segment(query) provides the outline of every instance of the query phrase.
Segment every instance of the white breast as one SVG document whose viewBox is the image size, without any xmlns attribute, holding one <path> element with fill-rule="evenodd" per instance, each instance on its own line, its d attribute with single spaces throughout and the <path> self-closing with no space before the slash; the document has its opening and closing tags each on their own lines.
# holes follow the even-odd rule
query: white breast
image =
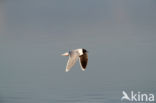
<svg viewBox="0 0 156 103">
<path fill-rule="evenodd" d="M 75 49 L 77 50 L 74 50 L 78 52 L 80 56 L 84 54 L 83 53 L 82 49 Z"/>
</svg>

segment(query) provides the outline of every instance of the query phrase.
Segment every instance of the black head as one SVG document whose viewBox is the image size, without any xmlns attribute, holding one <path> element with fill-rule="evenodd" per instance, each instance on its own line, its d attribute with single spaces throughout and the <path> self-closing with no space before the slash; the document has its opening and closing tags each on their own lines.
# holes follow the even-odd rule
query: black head
<svg viewBox="0 0 156 103">
<path fill-rule="evenodd" d="M 88 51 L 86 49 L 82 49 L 83 53 L 88 53 Z"/>
</svg>

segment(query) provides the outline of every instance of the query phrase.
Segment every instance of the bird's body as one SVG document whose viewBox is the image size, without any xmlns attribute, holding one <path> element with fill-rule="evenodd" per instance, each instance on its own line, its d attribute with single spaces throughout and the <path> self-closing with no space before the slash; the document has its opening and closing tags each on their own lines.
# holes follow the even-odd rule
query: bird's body
<svg viewBox="0 0 156 103">
<path fill-rule="evenodd" d="M 86 50 L 82 48 L 80 49 L 78 49 L 72 50 L 61 55 L 65 56 L 69 56 L 69 57 L 66 67 L 66 72 L 68 72 L 74 65 L 79 58 L 80 65 L 82 70 L 84 71 L 86 68 L 88 61 L 88 56 L 87 52 L 88 54 L 87 50 Z"/>
</svg>

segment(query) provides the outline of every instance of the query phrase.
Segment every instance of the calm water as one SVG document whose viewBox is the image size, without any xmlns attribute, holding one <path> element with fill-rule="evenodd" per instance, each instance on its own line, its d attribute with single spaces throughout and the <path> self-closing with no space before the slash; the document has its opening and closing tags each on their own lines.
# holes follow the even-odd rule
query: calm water
<svg viewBox="0 0 156 103">
<path fill-rule="evenodd" d="M 156 88 L 155 90 L 156 83 L 149 82 L 147 82 L 152 84 L 147 84 L 143 81 L 139 83 L 135 81 L 123 82 L 125 81 L 111 82 L 105 81 L 105 83 L 99 83 L 104 81 L 99 81 L 97 85 L 93 84 L 96 82 L 91 82 L 89 86 L 86 82 L 85 84 L 81 84 L 78 86 L 73 84 L 72 86 L 68 85 L 63 86 L 65 85 L 64 84 L 53 87 L 53 83 L 49 83 L 45 81 L 40 80 L 36 81 L 29 80 L 25 81 L 20 80 L 18 81 L 13 81 L 10 79 L 9 81 L 5 81 L 1 82 L 0 87 L 0 103 L 121 103 L 122 91 L 130 92 L 132 90 L 136 92 L 138 91 L 145 92 L 156 93 Z"/>
</svg>

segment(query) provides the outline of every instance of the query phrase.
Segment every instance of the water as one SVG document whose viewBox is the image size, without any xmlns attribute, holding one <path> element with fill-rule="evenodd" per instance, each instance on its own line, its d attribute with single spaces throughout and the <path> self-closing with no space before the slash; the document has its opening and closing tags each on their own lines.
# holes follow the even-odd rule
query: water
<svg viewBox="0 0 156 103">
<path fill-rule="evenodd" d="M 48 87 L 50 88 L 40 87 L 27 87 L 23 85 L 20 86 L 19 87 L 17 83 L 16 86 L 12 86 L 5 88 L 7 87 L 2 88 L 2 87 L 0 88 L 1 92 L 1 103 L 29 103 L 27 102 L 32 103 L 102 103 L 106 102 L 109 103 L 120 102 L 120 95 L 121 91 L 109 90 L 106 89 L 108 88 L 89 88 L 89 87 L 84 89 L 82 88 L 67 88 L 69 89 L 63 88 L 56 88 Z"/>
<path fill-rule="evenodd" d="M 138 91 L 154 93 L 156 93 L 156 91 L 155 87 L 156 83 L 150 84 L 143 83 L 143 81 L 139 83 L 138 82 L 130 81 L 126 82 L 124 81 L 120 82 L 122 81 L 100 83 L 95 85 L 94 82 L 92 82 L 94 86 L 90 85 L 82 84 L 78 85 L 69 86 L 71 85 L 59 85 L 56 87 L 53 86 L 53 83 L 45 84 L 43 84 L 47 82 L 41 80 L 40 83 L 33 81 L 31 82 L 35 82 L 37 83 L 25 82 L 27 81 L 23 82 L 22 80 L 20 81 L 9 81 L 0 85 L 0 103 L 121 103 L 122 92 L 123 90 L 129 92 L 132 90 L 137 92 Z M 82 85 L 83 85 L 85 86 L 83 87 Z"/>
</svg>

